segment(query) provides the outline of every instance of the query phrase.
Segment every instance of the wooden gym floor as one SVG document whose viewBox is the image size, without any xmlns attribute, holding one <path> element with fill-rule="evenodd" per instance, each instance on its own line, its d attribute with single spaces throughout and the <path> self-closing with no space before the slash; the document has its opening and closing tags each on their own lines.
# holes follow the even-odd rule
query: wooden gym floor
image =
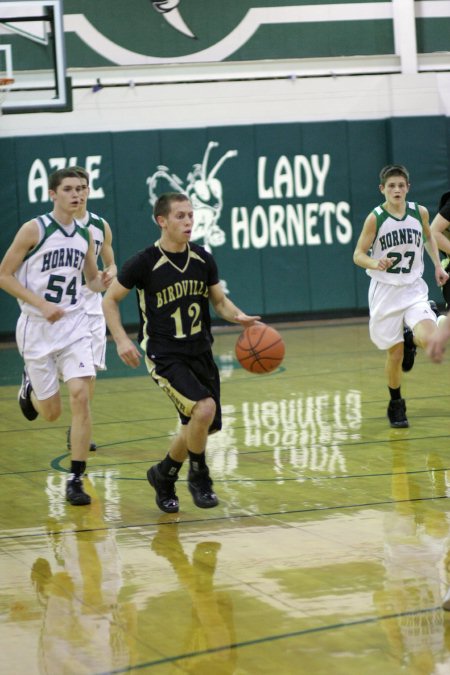
<svg viewBox="0 0 450 675">
<path fill-rule="evenodd" d="M 384 355 L 369 342 L 367 321 L 345 321 L 278 326 L 288 349 L 283 367 L 271 375 L 251 375 L 238 366 L 232 354 L 237 331 L 216 334 L 215 350 L 223 381 L 224 430 L 210 439 L 208 457 L 221 505 L 205 512 L 194 506 L 187 489 L 185 468 L 177 485 L 181 513 L 167 516 L 158 511 L 145 475 L 149 466 L 161 459 L 178 424 L 171 404 L 146 375 L 143 365 L 137 374 L 123 366 L 109 344 L 109 373 L 99 376 L 93 408 L 97 452 L 90 454 L 86 484 L 94 502 L 88 507 L 71 507 L 63 499 L 69 457 L 65 446 L 68 412 L 55 424 L 25 421 L 16 400 L 22 365 L 14 347 L 0 349 L 0 538 L 1 663 L 3 673 L 66 675 L 121 673 L 241 675 L 380 675 L 450 673 L 450 614 L 441 609 L 449 583 L 449 510 L 450 470 L 448 361 L 441 366 L 431 365 L 421 352 L 411 373 L 405 375 L 402 391 L 407 401 L 410 429 L 391 430 L 386 420 L 387 390 L 384 379 Z"/>
</svg>

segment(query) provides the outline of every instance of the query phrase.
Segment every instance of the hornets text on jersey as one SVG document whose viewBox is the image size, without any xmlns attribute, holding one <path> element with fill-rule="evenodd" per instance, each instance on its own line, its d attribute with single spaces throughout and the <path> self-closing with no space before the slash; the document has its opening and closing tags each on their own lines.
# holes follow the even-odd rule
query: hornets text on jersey
<svg viewBox="0 0 450 675">
<path fill-rule="evenodd" d="M 411 284 L 423 275 L 424 267 L 423 255 L 425 239 L 421 217 L 418 204 L 414 202 L 407 202 L 405 214 L 402 218 L 397 218 L 384 209 L 381 205 L 372 210 L 376 218 L 376 234 L 372 247 L 371 257 L 378 259 L 385 257 L 392 259 L 393 263 L 391 267 L 384 271 L 371 269 L 366 270 L 368 275 L 384 283 L 395 285 L 407 285 Z"/>
<path fill-rule="evenodd" d="M 82 278 L 82 271 L 89 244 L 89 232 L 74 221 L 72 229 L 64 228 L 54 220 L 50 213 L 35 218 L 40 232 L 39 241 L 33 249 L 27 254 L 15 275 L 21 284 L 49 302 L 57 303 L 68 313 L 80 309 L 83 305 L 84 299 L 81 292 Z M 29 315 L 42 316 L 41 312 L 35 307 L 19 299 L 19 304 L 23 313 Z"/>
</svg>

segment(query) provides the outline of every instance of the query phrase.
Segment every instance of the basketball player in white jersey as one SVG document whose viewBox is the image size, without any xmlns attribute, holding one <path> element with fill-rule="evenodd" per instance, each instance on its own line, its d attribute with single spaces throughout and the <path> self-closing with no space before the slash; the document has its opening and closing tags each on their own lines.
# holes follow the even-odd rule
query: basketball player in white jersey
<svg viewBox="0 0 450 675">
<path fill-rule="evenodd" d="M 386 200 L 367 216 L 353 255 L 354 263 L 366 269 L 371 279 L 369 290 L 370 338 L 378 348 L 387 351 L 386 372 L 390 398 L 387 412 L 391 427 L 398 428 L 408 427 L 405 401 L 400 394 L 402 370 L 407 371 L 413 367 L 416 346 L 426 348 L 437 327 L 436 315 L 428 301 L 428 286 L 422 277 L 424 269 L 423 250 L 426 249 L 434 265 L 436 282 L 441 287 L 449 277 L 440 264 L 438 247 L 430 229 L 428 211 L 424 206 L 405 200 L 410 187 L 408 169 L 400 165 L 388 165 L 380 171 L 380 190 Z"/>
<path fill-rule="evenodd" d="M 89 195 L 89 174 L 83 167 L 73 166 L 81 181 L 82 189 L 79 208 L 74 215 L 77 222 L 90 230 L 93 239 L 96 261 L 101 257 L 104 272 L 109 285 L 117 274 L 117 268 L 115 264 L 114 252 L 112 246 L 112 231 L 106 220 L 87 210 L 87 202 Z M 82 290 L 85 301 L 85 311 L 87 312 L 92 336 L 92 345 L 96 372 L 100 370 L 106 370 L 105 358 L 106 354 L 106 324 L 102 308 L 102 294 L 93 292 L 87 285 L 83 283 Z M 92 403 L 94 395 L 96 378 L 92 378 L 90 382 L 90 399 Z M 71 449 L 71 431 L 70 426 L 67 432 L 67 448 Z M 95 443 L 90 442 L 90 451 L 94 451 L 98 448 Z"/>
<path fill-rule="evenodd" d="M 83 273 L 91 291 L 102 292 L 109 283 L 107 275 L 98 271 L 95 260 L 94 245 L 89 231 L 76 223 L 74 216 L 79 207 L 82 184 L 77 173 L 69 168 L 54 172 L 49 178 L 49 195 L 53 202 L 53 211 L 28 221 L 20 228 L 0 265 L 0 287 L 18 300 L 21 310 L 16 329 L 16 342 L 25 363 L 24 375 L 19 395 L 19 404 L 25 417 L 32 421 L 39 414 L 49 422 L 57 420 L 61 413 L 60 378 L 66 383 L 69 391 L 72 433 L 71 470 L 66 487 L 66 499 L 73 505 L 88 505 L 92 499 L 83 490 L 82 476 L 85 469 L 91 435 L 91 420 L 89 402 L 89 382 L 95 375 L 90 328 L 81 291 Z"/>
</svg>

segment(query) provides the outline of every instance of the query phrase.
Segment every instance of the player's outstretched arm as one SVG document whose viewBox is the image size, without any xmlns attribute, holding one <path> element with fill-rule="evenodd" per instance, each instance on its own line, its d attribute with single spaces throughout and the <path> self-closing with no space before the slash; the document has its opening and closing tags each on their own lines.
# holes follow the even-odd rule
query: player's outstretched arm
<svg viewBox="0 0 450 675">
<path fill-rule="evenodd" d="M 232 323 L 238 323 L 246 327 L 252 325 L 260 320 L 261 316 L 251 316 L 244 313 L 226 296 L 221 285 L 217 284 L 209 287 L 209 298 L 213 306 L 216 313 L 223 319 Z"/>
<path fill-rule="evenodd" d="M 116 278 L 114 279 L 104 296 L 102 303 L 103 311 L 108 328 L 116 344 L 117 352 L 122 361 L 127 365 L 134 368 L 138 367 L 140 362 L 141 354 L 135 345 L 128 336 L 122 324 L 119 307 L 119 303 L 127 296 L 130 290 L 121 285 Z"/>
</svg>

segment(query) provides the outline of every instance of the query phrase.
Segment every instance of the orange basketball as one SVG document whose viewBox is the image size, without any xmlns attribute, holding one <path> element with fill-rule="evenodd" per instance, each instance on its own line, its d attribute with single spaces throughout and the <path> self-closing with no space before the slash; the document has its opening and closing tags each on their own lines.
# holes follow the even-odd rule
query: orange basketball
<svg viewBox="0 0 450 675">
<path fill-rule="evenodd" d="M 255 324 L 245 329 L 241 334 L 236 342 L 235 351 L 239 363 L 247 370 L 253 373 L 268 373 L 274 370 L 282 363 L 285 353 L 285 346 L 282 338 L 278 331 L 271 327 L 265 324 Z"/>
</svg>

